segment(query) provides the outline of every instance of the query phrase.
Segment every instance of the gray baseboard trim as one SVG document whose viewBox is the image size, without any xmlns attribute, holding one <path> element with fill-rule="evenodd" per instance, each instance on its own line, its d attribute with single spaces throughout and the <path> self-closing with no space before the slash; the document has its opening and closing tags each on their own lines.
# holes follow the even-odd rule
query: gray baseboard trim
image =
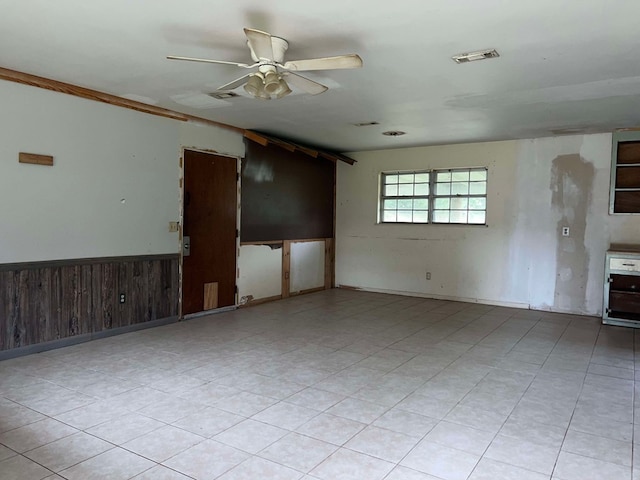
<svg viewBox="0 0 640 480">
<path fill-rule="evenodd" d="M 209 315 L 222 313 L 235 310 L 239 307 L 236 305 L 231 305 L 233 306 L 222 307 L 210 310 L 205 310 L 205 311 L 188 314 L 184 316 L 184 320 L 190 320 Z"/>
<path fill-rule="evenodd" d="M 122 327 L 115 328 L 87 334 L 77 335 L 72 337 L 62 338 L 57 340 L 0 351 L 0 361 L 61 348 L 117 335 L 170 324 L 175 323 L 179 320 L 177 316 L 173 316 L 164 318 Z"/>
</svg>

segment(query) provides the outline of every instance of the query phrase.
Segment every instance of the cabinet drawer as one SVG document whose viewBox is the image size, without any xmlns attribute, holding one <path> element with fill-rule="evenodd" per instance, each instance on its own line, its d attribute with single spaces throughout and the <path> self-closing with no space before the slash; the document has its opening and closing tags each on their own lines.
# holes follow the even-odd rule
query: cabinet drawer
<svg viewBox="0 0 640 480">
<path fill-rule="evenodd" d="M 609 268 L 610 270 L 625 271 L 636 272 L 640 272 L 640 259 L 610 258 Z"/>
<path fill-rule="evenodd" d="M 624 292 L 611 292 L 609 298 L 609 310 L 615 312 L 640 312 L 640 293 Z"/>
<path fill-rule="evenodd" d="M 610 286 L 610 291 L 616 291 L 631 292 L 640 293 L 640 275 L 624 274 L 616 274 L 612 273 L 609 278 Z"/>
</svg>

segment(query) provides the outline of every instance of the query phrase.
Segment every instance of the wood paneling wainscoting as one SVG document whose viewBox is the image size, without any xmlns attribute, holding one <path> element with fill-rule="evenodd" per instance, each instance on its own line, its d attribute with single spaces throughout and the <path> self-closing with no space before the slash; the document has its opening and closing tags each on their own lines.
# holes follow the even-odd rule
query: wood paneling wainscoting
<svg viewBox="0 0 640 480">
<path fill-rule="evenodd" d="M 177 319 L 179 283 L 178 276 L 179 255 L 173 254 L 145 256 L 100 258 L 13 264 L 0 264 L 0 352 L 52 342 L 68 339 L 87 340 L 121 330 L 133 329 L 136 325 L 168 318 Z M 120 303 L 120 294 L 125 294 L 125 303 Z"/>
</svg>

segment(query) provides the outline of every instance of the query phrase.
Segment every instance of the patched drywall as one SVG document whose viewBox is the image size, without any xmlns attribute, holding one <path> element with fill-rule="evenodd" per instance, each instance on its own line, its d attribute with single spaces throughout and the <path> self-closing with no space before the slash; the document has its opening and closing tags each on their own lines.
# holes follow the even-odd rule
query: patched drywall
<svg viewBox="0 0 640 480">
<path fill-rule="evenodd" d="M 526 297 L 508 296 L 503 292 L 509 283 L 509 271 L 503 268 L 509 249 L 509 232 L 515 220 L 515 174 L 517 151 L 517 142 L 510 141 L 462 145 L 414 148 L 354 153 L 357 163 L 353 165 L 338 165 L 337 196 L 336 283 L 382 291 L 397 292 L 432 297 L 451 298 L 526 306 Z M 377 224 L 379 174 L 383 171 L 481 166 L 488 167 L 488 226 Z M 428 271 L 432 278 L 425 278 Z"/>
<path fill-rule="evenodd" d="M 569 236 L 560 236 L 556 248 L 556 277 L 554 297 L 554 308 L 563 311 L 577 311 L 583 308 L 586 303 L 586 287 L 589 276 L 589 252 L 585 244 L 588 210 L 591 203 L 591 196 L 595 171 L 593 165 L 587 162 L 578 154 L 557 156 L 552 162 L 550 187 L 552 192 L 551 204 L 552 209 L 558 213 L 557 231 L 561 233 L 563 228 L 569 228 Z"/>
<path fill-rule="evenodd" d="M 610 134 L 553 137 L 515 141 L 400 149 L 351 153 L 359 162 L 353 166 L 339 165 L 337 187 L 336 283 L 370 290 L 502 304 L 546 310 L 595 315 L 601 314 L 604 276 L 604 254 L 611 243 L 639 243 L 640 216 L 608 215 L 611 139 Z M 476 166 L 489 166 L 487 227 L 431 225 L 376 225 L 379 175 L 381 171 Z M 561 226 L 570 226 L 570 237 L 561 237 Z M 431 272 L 431 280 L 425 280 L 425 271 Z"/>
</svg>

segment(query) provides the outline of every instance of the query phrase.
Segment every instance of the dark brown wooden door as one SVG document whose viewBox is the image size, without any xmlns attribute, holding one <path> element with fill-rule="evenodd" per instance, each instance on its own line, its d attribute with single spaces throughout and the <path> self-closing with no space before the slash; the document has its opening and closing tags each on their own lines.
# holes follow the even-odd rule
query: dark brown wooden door
<svg viewBox="0 0 640 480">
<path fill-rule="evenodd" d="M 190 238 L 190 255 L 183 257 L 183 298 L 182 311 L 183 315 L 235 304 L 237 203 L 237 168 L 236 159 L 217 155 L 185 150 L 184 161 L 183 235 Z"/>
</svg>

